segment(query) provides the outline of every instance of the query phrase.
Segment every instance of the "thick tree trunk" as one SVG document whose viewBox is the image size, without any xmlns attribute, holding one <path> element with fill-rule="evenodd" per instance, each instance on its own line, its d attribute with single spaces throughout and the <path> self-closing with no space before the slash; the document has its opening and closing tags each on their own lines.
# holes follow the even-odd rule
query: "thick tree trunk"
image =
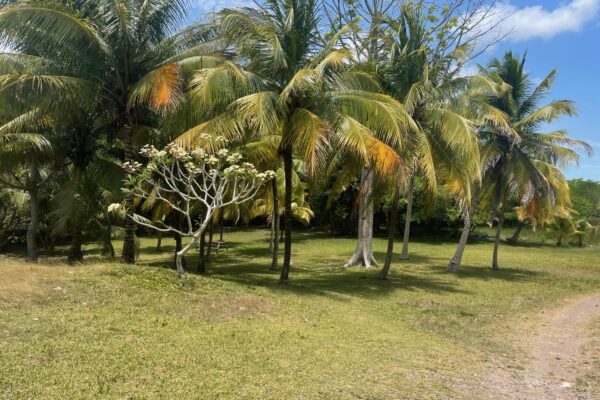
<svg viewBox="0 0 600 400">
<path fill-rule="evenodd" d="M 344 267 L 351 267 L 357 265 L 361 265 L 367 268 L 378 265 L 372 253 L 373 229 L 374 208 L 373 195 L 373 187 L 374 183 L 373 172 L 368 168 L 363 168 L 361 179 L 361 193 L 359 193 L 358 240 L 355 251 Z"/>
<path fill-rule="evenodd" d="M 468 209 L 465 213 L 464 218 L 464 224 L 462 232 L 459 241 L 458 245 L 454 254 L 447 267 L 448 271 L 452 272 L 456 272 L 460 267 L 462 260 L 463 255 L 467 244 L 470 233 L 471 225 L 471 215 L 472 209 Z"/>
<path fill-rule="evenodd" d="M 280 230 L 279 213 L 279 203 L 277 185 L 277 181 L 275 177 L 272 181 L 273 201 L 273 207 L 271 225 L 272 223 L 272 263 L 270 269 L 273 270 L 278 270 L 279 239 Z"/>
<path fill-rule="evenodd" d="M 27 262 L 37 262 L 38 256 L 37 241 L 37 234 L 39 226 L 39 191 L 38 186 L 39 176 L 38 171 L 36 166 L 32 166 L 31 170 L 29 195 L 30 199 L 30 220 L 26 234 L 27 250 Z"/>
<path fill-rule="evenodd" d="M 507 241 L 509 243 L 515 245 L 513 244 L 517 244 L 518 240 L 524 226 L 525 226 L 525 222 L 519 220 L 518 225 L 514 233 Z"/>
<path fill-rule="evenodd" d="M 414 181 L 415 177 L 413 173 L 410 180 L 407 196 L 408 203 L 406 212 L 404 229 L 403 242 L 403 247 L 399 259 L 404 260 L 409 259 L 409 249 L 410 227 L 411 221 L 414 196 Z"/>
<path fill-rule="evenodd" d="M 390 220 L 388 224 L 388 241 L 387 248 L 386 257 L 384 265 L 382 269 L 378 274 L 378 278 L 384 280 L 388 277 L 392 259 L 393 255 L 394 242 L 395 238 L 395 230 L 397 222 L 398 211 L 399 191 L 397 187 L 394 188 L 393 196 L 391 212 Z"/>
<path fill-rule="evenodd" d="M 69 263 L 75 263 L 83 261 L 82 244 L 82 233 L 81 226 L 78 221 L 73 221 L 73 224 L 71 234 L 71 244 L 68 259 Z"/>
<path fill-rule="evenodd" d="M 292 178 L 293 158 L 292 149 L 288 147 L 283 151 L 285 184 L 285 202 L 284 206 L 285 212 L 284 216 L 285 228 L 284 257 L 280 278 L 280 283 L 287 283 L 291 264 L 292 228 L 292 194 L 293 190 L 292 185 Z"/>
<path fill-rule="evenodd" d="M 135 224 L 133 218 L 133 196 L 130 192 L 125 195 L 125 206 L 127 214 L 124 223 L 124 240 L 122 252 L 122 261 L 129 264 L 135 264 Z M 129 124 L 124 131 L 124 140 L 125 162 L 129 162 L 133 161 L 132 127 Z"/>
<path fill-rule="evenodd" d="M 499 213 L 499 218 L 496 230 L 494 246 L 492 262 L 492 269 L 497 270 L 499 270 L 498 257 L 498 253 L 502 228 L 504 221 L 504 210 L 500 210 Z"/>
</svg>

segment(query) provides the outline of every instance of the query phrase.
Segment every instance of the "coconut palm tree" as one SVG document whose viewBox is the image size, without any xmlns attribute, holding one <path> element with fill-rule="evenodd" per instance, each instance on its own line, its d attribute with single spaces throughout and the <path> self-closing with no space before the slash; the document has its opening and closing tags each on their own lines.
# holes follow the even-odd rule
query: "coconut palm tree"
<svg viewBox="0 0 600 400">
<path fill-rule="evenodd" d="M 584 142 L 567 137 L 567 131 L 558 131 L 547 133 L 539 132 L 542 126 L 564 116 L 576 115 L 575 105 L 570 100 L 556 100 L 540 107 L 541 100 L 548 95 L 552 87 L 556 71 L 553 71 L 537 85 L 533 84 L 525 68 L 526 57 L 519 58 L 507 51 L 502 60 L 496 59 L 491 62 L 487 70 L 489 75 L 499 80 L 510 87 L 503 95 L 490 100 L 492 104 L 508 115 L 514 134 L 508 135 L 495 129 L 481 129 L 482 143 L 481 147 L 484 182 L 483 187 L 490 199 L 492 214 L 492 222 L 497 222 L 492 261 L 492 269 L 499 269 L 498 252 L 506 208 L 511 198 L 515 198 L 525 206 L 533 199 L 548 201 L 555 204 L 557 198 L 564 198 L 566 194 L 559 194 L 558 189 L 565 186 L 555 183 L 564 180 L 561 171 L 552 167 L 556 165 L 562 166 L 579 161 L 579 155 L 573 148 L 581 148 L 588 152 L 592 149 Z"/>
<path fill-rule="evenodd" d="M 316 0 L 268 0 L 263 7 L 225 10 L 218 16 L 221 36 L 235 51 L 235 58 L 198 71 L 192 81 L 192 89 L 199 107 L 221 111 L 211 119 L 183 134 L 179 139 L 181 144 L 207 146 L 207 141 L 202 139 L 202 135 L 219 133 L 230 140 L 240 140 L 247 135 L 267 136 L 275 134 L 281 136 L 278 152 L 283 159 L 285 188 L 284 209 L 285 242 L 284 259 L 280 279 L 282 283 L 287 282 L 290 268 L 292 238 L 293 160 L 295 155 L 303 161 L 309 174 L 313 174 L 325 165 L 327 152 L 332 147 L 342 148 L 358 157 L 377 172 L 384 174 L 397 168 L 400 160 L 392 147 L 400 147 L 407 133 L 414 125 L 400 103 L 378 92 L 379 87 L 369 75 L 351 70 L 352 53 L 337 46 L 342 30 L 328 40 L 323 39 L 319 31 L 319 14 Z"/>
<path fill-rule="evenodd" d="M 471 198 L 470 182 L 479 178 L 479 152 L 476 131 L 477 124 L 483 122 L 506 129 L 506 116 L 487 102 L 487 95 L 498 93 L 498 85 L 485 76 L 459 76 L 454 66 L 462 62 L 468 52 L 468 46 L 459 46 L 453 51 L 446 54 L 438 54 L 436 44 L 427 25 L 426 17 L 420 14 L 418 7 L 409 4 L 402 7 L 399 17 L 387 22 L 389 26 L 386 37 L 390 53 L 380 61 L 379 69 L 385 89 L 403 104 L 418 126 L 401 156 L 411 166 L 407 194 L 407 205 L 401 259 L 407 259 L 414 188 L 415 174 L 422 174 L 432 192 L 440 182 L 462 204 L 469 203 Z M 385 268 L 379 276 L 386 277 Z"/>
<path fill-rule="evenodd" d="M 9 63 L 12 59 L 37 65 L 38 70 L 31 74 L 14 73 L 4 77 L 0 83 L 0 92 L 9 91 L 26 99 L 42 96 L 57 99 L 69 99 L 76 105 L 75 110 L 97 110 L 110 115 L 111 124 L 107 124 L 109 140 L 120 139 L 124 161 L 134 158 L 133 137 L 141 131 L 147 131 L 155 122 L 155 112 L 166 110 L 177 104 L 181 96 L 180 84 L 184 78 L 186 68 L 191 68 L 199 62 L 197 55 L 207 49 L 198 47 L 210 36 L 210 30 L 196 24 L 179 31 L 189 5 L 186 0 L 136 0 L 130 1 L 85 0 L 73 2 L 36 1 L 17 1 L 0 9 L 0 45 L 9 46 L 17 54 L 0 56 L 0 65 Z M 125 241 L 123 248 L 123 261 L 134 263 L 134 226 L 131 218 L 126 218 Z M 61 113 L 70 111 L 62 101 L 50 110 Z M 126 202 L 129 209 L 132 205 L 132 196 L 127 194 Z"/>
</svg>

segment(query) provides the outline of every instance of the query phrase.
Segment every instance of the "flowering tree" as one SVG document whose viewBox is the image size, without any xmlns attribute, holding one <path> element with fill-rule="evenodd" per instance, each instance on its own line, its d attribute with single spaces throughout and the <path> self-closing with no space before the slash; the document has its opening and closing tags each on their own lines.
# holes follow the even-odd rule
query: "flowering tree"
<svg viewBox="0 0 600 400">
<path fill-rule="evenodd" d="M 131 214 L 135 223 L 164 233 L 174 233 L 191 238 L 189 243 L 177 252 L 176 263 L 178 274 L 183 277 L 185 273 L 182 264 L 182 256 L 197 243 L 209 224 L 214 212 L 218 209 L 233 204 L 241 204 L 254 198 L 265 181 L 272 179 L 276 174 L 272 171 L 258 172 L 252 163 L 242 163 L 242 156 L 238 153 L 231 153 L 224 147 L 211 154 L 200 148 L 188 150 L 171 143 L 161 151 L 149 145 L 143 147 L 139 153 L 148 159 L 146 167 L 137 162 L 128 162 L 123 165 L 129 176 L 128 180 L 133 193 L 137 197 L 163 202 L 174 211 L 182 214 L 184 222 L 182 227 L 176 227 L 160 221 L 152 221 L 137 214 Z M 114 212 L 120 208 L 119 204 L 109 205 L 109 211 Z M 223 138 L 218 138 L 217 143 L 224 143 Z"/>
</svg>

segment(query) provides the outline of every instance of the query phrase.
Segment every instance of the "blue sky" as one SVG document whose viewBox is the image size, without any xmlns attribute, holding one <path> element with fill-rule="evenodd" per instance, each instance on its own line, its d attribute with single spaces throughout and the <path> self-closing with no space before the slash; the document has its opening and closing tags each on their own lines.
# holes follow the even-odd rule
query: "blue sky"
<svg viewBox="0 0 600 400">
<path fill-rule="evenodd" d="M 548 128 L 548 131 L 558 129 L 567 129 L 572 137 L 585 140 L 594 147 L 594 154 L 591 158 L 583 155 L 579 166 L 565 169 L 566 175 L 570 178 L 582 178 L 600 180 L 600 0 L 500 0 L 497 5 L 499 14 L 509 16 L 502 25 L 503 29 L 511 34 L 505 39 L 475 61 L 486 65 L 490 58 L 501 55 L 508 50 L 521 54 L 527 51 L 527 62 L 526 67 L 533 79 L 541 80 L 554 68 L 559 69 L 551 99 L 569 99 L 575 101 L 579 110 L 579 117 L 561 119 Z M 196 0 L 195 15 L 245 3 L 249 4 L 250 0 Z"/>
</svg>

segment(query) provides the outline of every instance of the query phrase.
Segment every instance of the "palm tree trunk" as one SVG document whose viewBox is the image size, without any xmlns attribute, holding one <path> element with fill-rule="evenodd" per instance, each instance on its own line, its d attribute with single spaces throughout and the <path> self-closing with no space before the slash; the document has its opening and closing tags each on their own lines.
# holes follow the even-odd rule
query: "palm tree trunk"
<svg viewBox="0 0 600 400">
<path fill-rule="evenodd" d="M 285 200 L 284 208 L 285 212 L 284 217 L 285 229 L 284 258 L 280 278 L 280 283 L 287 283 L 289 276 L 289 272 L 291 264 L 292 228 L 292 178 L 293 158 L 292 149 L 288 147 L 283 151 L 284 165 L 285 189 Z"/>
<path fill-rule="evenodd" d="M 206 261 L 209 262 L 210 262 L 211 251 L 213 242 L 213 233 L 214 235 L 213 223 L 212 218 L 209 224 L 209 231 L 208 233 L 209 237 L 207 250 L 206 255 Z"/>
<path fill-rule="evenodd" d="M 125 206 L 127 215 L 126 215 L 124 223 L 124 240 L 122 252 L 122 261 L 128 264 L 135 264 L 135 224 L 133 220 L 133 196 L 130 192 L 125 195 Z M 133 161 L 132 127 L 130 123 L 124 130 L 124 139 L 125 162 L 129 162 Z"/>
<path fill-rule="evenodd" d="M 395 187 L 393 192 L 393 196 L 391 212 L 390 220 L 388 226 L 388 241 L 387 248 L 386 257 L 384 265 L 382 269 L 378 274 L 378 278 L 383 280 L 387 279 L 389 272 L 393 255 L 393 251 L 395 235 L 395 230 L 397 222 L 398 211 L 399 191 L 397 187 Z"/>
<path fill-rule="evenodd" d="M 220 223 L 219 221 L 220 228 L 220 232 L 219 241 L 221 242 L 223 241 L 224 225 L 224 213 L 222 209 L 221 208 L 220 219 Z"/>
<path fill-rule="evenodd" d="M 410 180 L 408 193 L 407 195 L 408 201 L 405 219 L 404 233 L 403 240 L 403 247 L 399 259 L 404 260 L 409 259 L 409 246 L 410 228 L 414 196 L 414 181 L 415 177 L 413 173 Z"/>
<path fill-rule="evenodd" d="M 344 267 L 351 267 L 357 265 L 361 265 L 367 268 L 378 265 L 372 253 L 374 207 L 373 200 L 373 188 L 374 182 L 373 173 L 371 169 L 365 167 L 362 172 L 361 179 L 361 193 L 359 193 L 358 237 L 358 241 L 355 251 Z"/>
<path fill-rule="evenodd" d="M 273 211 L 271 223 L 272 225 L 272 263 L 270 269 L 273 270 L 278 270 L 278 259 L 279 237 L 279 224 L 280 226 L 279 217 L 279 203 L 277 185 L 277 181 L 275 177 L 272 181 L 273 201 Z"/>
<path fill-rule="evenodd" d="M 204 231 L 200 234 L 199 249 L 199 258 L 197 272 L 200 274 L 205 274 L 206 272 L 206 258 L 205 254 L 206 236 L 206 232 Z"/>
<path fill-rule="evenodd" d="M 156 251 L 161 251 L 162 249 L 162 232 L 158 232 L 157 238 Z"/>
<path fill-rule="evenodd" d="M 466 210 L 464 217 L 464 224 L 462 232 L 460 237 L 459 242 L 454 255 L 450 261 L 447 267 L 449 272 L 456 272 L 460 267 L 462 260 L 463 255 L 467 244 L 470 233 L 471 225 L 471 219 L 472 207 Z"/>
<path fill-rule="evenodd" d="M 27 250 L 27 262 L 37 262 L 38 256 L 38 252 L 36 240 L 39 226 L 39 215 L 40 211 L 39 206 L 39 194 L 38 181 L 39 174 L 36 165 L 31 168 L 29 196 L 30 198 L 29 202 L 30 206 L 30 220 L 26 234 Z"/>
<path fill-rule="evenodd" d="M 499 270 L 498 257 L 498 253 L 500 242 L 502 228 L 504 221 L 504 211 L 502 208 L 499 212 L 499 218 L 496 230 L 494 246 L 492 262 L 492 269 Z"/>
<path fill-rule="evenodd" d="M 525 226 L 525 222 L 519 220 L 517 228 L 514 233 L 507 241 L 509 243 L 515 245 L 513 244 L 517 244 L 518 240 L 524 226 Z"/>
<path fill-rule="evenodd" d="M 451 272 L 456 272 L 460 268 L 464 251 L 468 242 L 468 239 L 470 235 L 472 224 L 472 217 L 474 213 L 480 198 L 481 191 L 479 190 L 474 194 L 472 198 L 471 203 L 465 212 L 464 219 L 464 224 L 457 248 L 454 255 L 450 261 L 447 268 Z"/>
<path fill-rule="evenodd" d="M 82 246 L 82 232 L 80 222 L 74 219 L 71 234 L 71 243 L 70 250 L 68 258 L 69 263 L 75 263 L 83 261 Z"/>
</svg>

